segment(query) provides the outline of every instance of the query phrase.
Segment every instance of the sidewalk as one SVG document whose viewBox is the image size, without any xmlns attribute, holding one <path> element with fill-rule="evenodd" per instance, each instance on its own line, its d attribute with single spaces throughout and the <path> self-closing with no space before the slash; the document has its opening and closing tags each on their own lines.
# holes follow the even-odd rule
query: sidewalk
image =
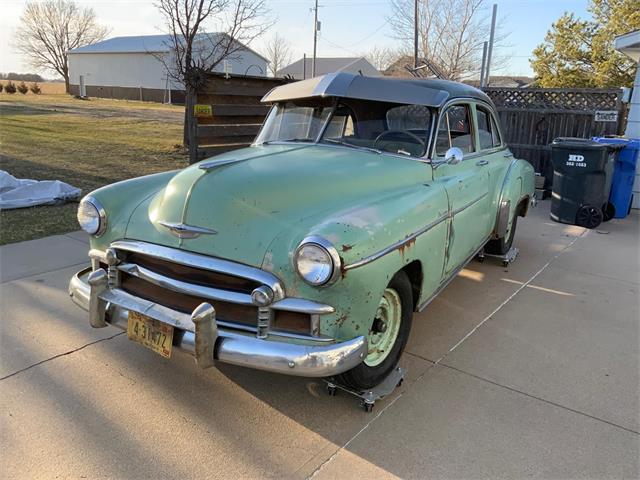
<svg viewBox="0 0 640 480">
<path fill-rule="evenodd" d="M 319 380 L 288 377 L 223 365 L 219 369 L 199 370 L 190 357 L 178 354 L 168 361 L 130 341 L 115 328 L 91 329 L 86 316 L 67 297 L 68 278 L 86 262 L 87 238 L 77 233 L 0 247 L 0 401 L 2 414 L 0 441 L 7 447 L 0 463 L 2 478 L 101 477 L 134 478 L 353 478 L 522 478 L 638 478 L 640 442 L 639 363 L 640 314 L 638 306 L 640 215 L 603 224 L 596 232 L 559 224 L 548 219 L 549 202 L 544 202 L 519 224 L 515 242 L 521 252 L 516 262 L 505 270 L 497 261 L 473 262 L 414 321 L 412 334 L 402 362 L 409 374 L 401 389 L 366 415 L 346 393 L 329 398 Z"/>
</svg>

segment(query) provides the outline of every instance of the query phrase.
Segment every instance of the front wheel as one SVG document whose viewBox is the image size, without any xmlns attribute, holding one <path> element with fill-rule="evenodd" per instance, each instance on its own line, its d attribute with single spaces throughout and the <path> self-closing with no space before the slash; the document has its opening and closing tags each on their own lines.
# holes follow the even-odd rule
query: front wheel
<svg viewBox="0 0 640 480">
<path fill-rule="evenodd" d="M 398 272 L 384 291 L 379 303 L 377 311 L 367 338 L 368 342 L 368 353 L 363 362 L 351 370 L 339 375 L 338 380 L 346 386 L 356 390 L 363 390 L 371 388 L 382 382 L 386 377 L 397 365 L 408 339 L 411 327 L 413 308 L 411 284 L 405 272 Z"/>
</svg>

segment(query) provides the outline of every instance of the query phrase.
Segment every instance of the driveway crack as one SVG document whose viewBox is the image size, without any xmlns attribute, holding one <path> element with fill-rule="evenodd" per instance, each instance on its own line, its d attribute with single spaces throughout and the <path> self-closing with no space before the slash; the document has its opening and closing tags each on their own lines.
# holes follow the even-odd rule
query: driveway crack
<svg viewBox="0 0 640 480">
<path fill-rule="evenodd" d="M 345 443 L 339 447 L 325 460 L 318 465 L 311 474 L 306 477 L 306 480 L 308 480 L 316 476 L 327 464 L 331 463 L 340 452 L 345 449 L 362 433 L 366 430 L 405 394 L 403 389 L 396 397 L 391 400 L 389 404 L 384 406 L 380 411 Z M 419 382 L 426 374 L 429 370 L 435 366 L 435 363 L 427 360 L 430 363 L 426 369 L 416 378 L 408 384 L 405 383 L 405 390 L 410 386 Z"/>
<path fill-rule="evenodd" d="M 126 332 L 120 332 L 111 336 L 91 342 L 74 349 L 55 355 L 51 357 L 35 363 L 24 368 L 16 371 L 12 373 L 0 378 L 0 381 L 10 378 L 33 368 L 40 365 L 56 359 L 60 357 L 66 356 L 74 353 L 96 344 L 113 339 L 119 336 L 124 334 Z"/>
</svg>

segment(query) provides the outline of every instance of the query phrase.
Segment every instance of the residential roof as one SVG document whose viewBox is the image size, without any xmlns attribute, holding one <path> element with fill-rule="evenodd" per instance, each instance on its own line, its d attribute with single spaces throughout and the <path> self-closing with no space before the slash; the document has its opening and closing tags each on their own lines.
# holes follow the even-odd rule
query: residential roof
<svg viewBox="0 0 640 480">
<path fill-rule="evenodd" d="M 78 48 L 68 51 L 72 54 L 81 53 L 128 53 L 169 52 L 171 43 L 171 35 L 165 34 L 160 35 L 130 36 L 120 37 L 116 37 Z"/>
<path fill-rule="evenodd" d="M 415 78 L 404 66 L 413 66 L 413 56 L 404 55 L 398 58 L 393 62 L 382 72 L 384 76 L 396 77 L 407 78 Z"/>
<path fill-rule="evenodd" d="M 92 44 L 74 49 L 67 52 L 71 54 L 100 53 L 155 53 L 170 52 L 172 43 L 172 35 L 168 34 L 131 36 L 116 37 Z M 198 34 L 195 39 L 204 38 L 210 35 L 227 35 L 219 32 L 214 32 L 209 34 L 205 33 Z M 261 55 L 245 45 L 241 45 L 247 50 L 250 51 L 266 61 L 269 61 Z"/>
<path fill-rule="evenodd" d="M 321 75 L 341 71 L 358 62 L 363 60 L 369 64 L 373 70 L 377 70 L 364 57 L 316 57 L 316 75 Z M 311 73 L 313 60 L 312 57 L 304 57 L 277 71 L 277 76 L 282 76 L 300 74 L 305 70 L 310 77 Z"/>
<path fill-rule="evenodd" d="M 636 61 L 640 62 L 640 30 L 636 30 L 615 38 L 614 43 L 614 48 L 619 51 L 625 54 Z"/>
<path fill-rule="evenodd" d="M 370 77 L 342 72 L 338 72 L 277 87 L 273 89 L 262 98 L 262 102 L 271 102 L 316 97 L 337 97 L 363 99 L 395 103 L 424 105 L 434 107 L 441 107 L 449 98 L 468 97 L 479 99 L 491 103 L 489 97 L 483 92 L 469 85 L 445 80 L 431 79 L 405 79 L 385 77 Z"/>
</svg>

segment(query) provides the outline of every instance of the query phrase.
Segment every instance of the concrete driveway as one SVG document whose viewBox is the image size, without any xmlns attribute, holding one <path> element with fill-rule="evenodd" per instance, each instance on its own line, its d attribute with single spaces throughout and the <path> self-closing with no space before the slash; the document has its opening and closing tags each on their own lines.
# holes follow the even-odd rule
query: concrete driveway
<svg viewBox="0 0 640 480">
<path fill-rule="evenodd" d="M 188 356 L 177 354 L 169 361 L 130 341 L 114 328 L 91 330 L 85 314 L 72 304 L 66 293 L 68 278 L 86 262 L 86 238 L 77 233 L 0 247 L 1 297 L 0 389 L 2 453 L 0 475 L 4 478 L 242 478 L 273 477 L 300 478 L 486 478 L 509 477 L 578 478 L 639 478 L 639 267 L 639 216 L 611 221 L 594 232 L 549 221 L 549 202 L 544 202 L 518 225 L 516 240 L 521 256 L 508 269 L 490 260 L 471 263 L 424 312 L 415 317 L 412 336 L 402 361 L 409 375 L 401 388 L 366 415 L 346 393 L 329 398 L 320 381 L 275 375 L 229 366 L 201 371 Z"/>
</svg>

